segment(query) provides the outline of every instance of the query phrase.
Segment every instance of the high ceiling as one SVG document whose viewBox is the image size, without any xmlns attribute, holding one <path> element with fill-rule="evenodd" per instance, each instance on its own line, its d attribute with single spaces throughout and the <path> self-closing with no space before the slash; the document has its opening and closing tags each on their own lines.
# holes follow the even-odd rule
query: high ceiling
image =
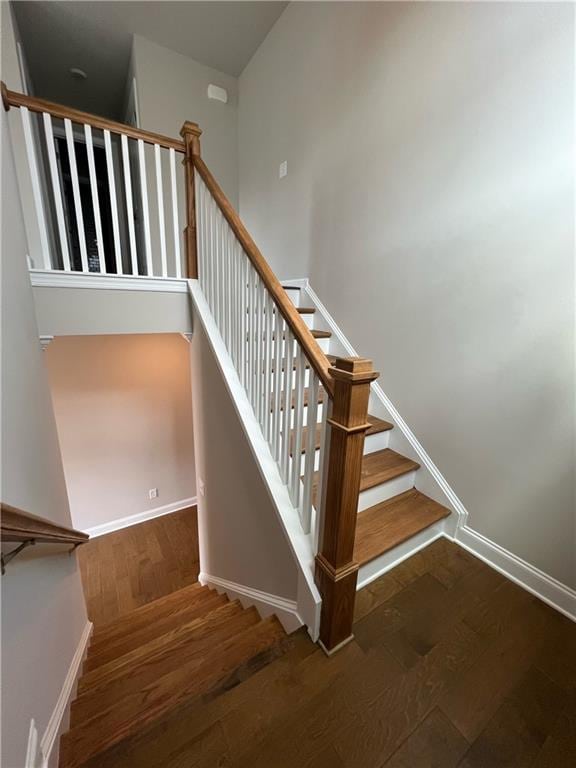
<svg viewBox="0 0 576 768">
<path fill-rule="evenodd" d="M 183 1 L 115 2 L 86 0 L 70 2 L 40 0 L 33 2 L 19 0 L 13 4 L 25 51 L 31 78 L 38 96 L 111 117 L 119 117 L 122 111 L 131 43 L 131 34 L 135 33 L 228 74 L 239 75 L 286 6 L 287 2 L 195 2 Z M 73 80 L 69 70 L 73 67 L 83 69 L 89 77 L 84 81 Z"/>
</svg>

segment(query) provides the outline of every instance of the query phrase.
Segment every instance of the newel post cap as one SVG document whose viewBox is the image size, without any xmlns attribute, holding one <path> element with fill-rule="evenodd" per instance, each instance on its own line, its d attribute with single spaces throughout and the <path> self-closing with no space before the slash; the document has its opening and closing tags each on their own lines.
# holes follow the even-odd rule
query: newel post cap
<svg viewBox="0 0 576 768">
<path fill-rule="evenodd" d="M 330 368 L 330 372 L 333 378 L 355 384 L 371 382 L 379 377 L 379 372 L 373 370 L 371 360 L 365 358 L 355 357 L 340 357 L 335 360 L 334 365 Z"/>
<path fill-rule="evenodd" d="M 199 138 L 201 136 L 202 132 L 198 124 L 190 121 L 185 121 L 180 131 L 180 134 L 185 140 L 188 135 L 191 135 Z"/>
</svg>

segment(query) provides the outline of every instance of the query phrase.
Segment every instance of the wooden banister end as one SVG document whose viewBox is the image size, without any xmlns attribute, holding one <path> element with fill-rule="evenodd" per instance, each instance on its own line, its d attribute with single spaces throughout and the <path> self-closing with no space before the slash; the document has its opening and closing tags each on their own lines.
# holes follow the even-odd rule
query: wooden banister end
<svg viewBox="0 0 576 768">
<path fill-rule="evenodd" d="M 8 89 L 4 81 L 0 81 L 0 88 L 2 100 L 5 111 L 9 111 L 10 107 L 10 102 L 8 94 Z"/>
<path fill-rule="evenodd" d="M 180 133 L 184 141 L 186 149 L 186 158 L 200 157 L 200 138 L 202 131 L 196 122 L 186 121 L 181 128 Z"/>
</svg>

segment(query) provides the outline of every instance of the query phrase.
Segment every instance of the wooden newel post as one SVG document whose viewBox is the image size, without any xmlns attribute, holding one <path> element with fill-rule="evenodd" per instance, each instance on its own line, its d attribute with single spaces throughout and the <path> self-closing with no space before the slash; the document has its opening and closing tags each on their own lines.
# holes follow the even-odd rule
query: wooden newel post
<svg viewBox="0 0 576 768">
<path fill-rule="evenodd" d="M 185 230 L 185 242 L 187 258 L 187 276 L 191 279 L 198 278 L 195 199 L 194 166 L 194 156 L 200 156 L 200 136 L 202 132 L 196 123 L 186 121 L 180 132 L 185 144 L 185 178 L 187 222 Z"/>
<path fill-rule="evenodd" d="M 323 489 L 321 507 L 321 526 L 319 538 L 319 551 L 316 557 L 316 581 L 323 599 L 320 630 L 320 643 L 328 654 L 332 653 L 352 638 L 352 632 L 358 565 L 353 560 L 358 501 L 365 434 L 368 427 L 368 403 L 371 383 L 379 374 L 373 371 L 371 360 L 359 358 L 337 358 L 331 371 L 335 384 L 331 410 L 327 420 L 328 429 L 325 456 Z"/>
</svg>

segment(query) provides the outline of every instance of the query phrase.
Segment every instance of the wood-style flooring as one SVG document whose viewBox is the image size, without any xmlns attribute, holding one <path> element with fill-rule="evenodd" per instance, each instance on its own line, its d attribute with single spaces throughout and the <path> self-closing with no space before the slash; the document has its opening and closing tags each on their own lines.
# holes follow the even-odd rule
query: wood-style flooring
<svg viewBox="0 0 576 768">
<path fill-rule="evenodd" d="M 89 619 L 96 625 L 109 622 L 149 602 L 196 582 L 199 571 L 197 517 L 196 507 L 190 507 L 122 530 L 92 539 L 77 550 Z"/>
<path fill-rule="evenodd" d="M 358 593 L 354 640 L 329 660 L 301 631 L 292 636 L 291 650 L 234 687 L 194 701 L 134 739 L 85 764 L 91 768 L 369 768 L 574 768 L 576 764 L 576 625 L 458 547 L 442 538 Z"/>
</svg>

